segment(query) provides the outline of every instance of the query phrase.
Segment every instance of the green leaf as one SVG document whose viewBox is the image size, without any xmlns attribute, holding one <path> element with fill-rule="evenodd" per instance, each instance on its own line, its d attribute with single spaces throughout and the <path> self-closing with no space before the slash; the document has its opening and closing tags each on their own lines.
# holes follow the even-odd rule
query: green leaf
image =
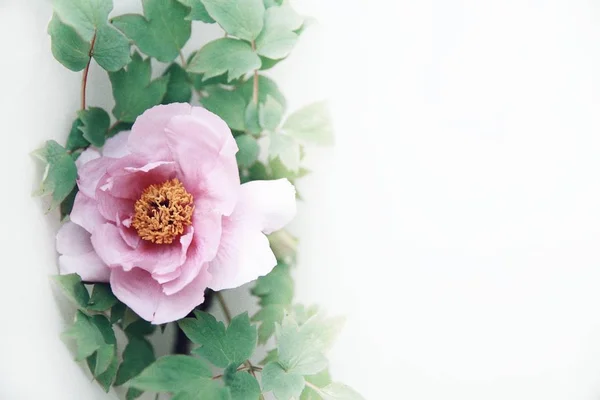
<svg viewBox="0 0 600 400">
<path fill-rule="evenodd" d="M 119 367 L 114 385 L 117 386 L 121 385 L 138 375 L 147 367 L 155 361 L 154 349 L 148 340 L 144 338 L 130 337 L 123 354 L 123 361 Z"/>
<path fill-rule="evenodd" d="M 115 354 L 112 360 L 106 371 L 98 375 L 94 375 L 96 380 L 107 393 L 109 392 L 116 375 L 118 364 L 118 359 Z M 93 375 L 96 368 L 96 353 L 87 358 L 87 363 L 90 370 Z"/>
<path fill-rule="evenodd" d="M 86 308 L 88 304 L 89 300 L 89 294 L 86 288 L 83 284 L 79 275 L 75 273 L 71 274 L 63 275 L 57 275 L 53 276 L 54 281 L 58 284 L 67 297 L 80 308 Z"/>
<path fill-rule="evenodd" d="M 125 332 L 128 337 L 141 337 L 149 335 L 153 333 L 156 329 L 156 325 L 152 325 L 151 323 L 140 318 L 139 318 L 134 321 L 128 324 L 126 328 L 124 328 Z M 125 315 L 127 316 L 127 310 Z"/>
<path fill-rule="evenodd" d="M 267 130 L 274 131 L 279 125 L 281 121 L 283 115 L 284 109 L 282 105 L 271 96 L 268 94 L 266 100 L 264 104 L 260 104 L 259 111 L 259 122 L 262 127 Z"/>
<path fill-rule="evenodd" d="M 287 4 L 280 6 L 276 6 L 268 8 L 265 14 L 264 28 L 256 40 L 256 47 L 259 55 L 272 59 L 281 59 L 287 57 L 297 42 L 299 36 L 294 32 L 301 27 L 303 23 L 303 19 Z"/>
<path fill-rule="evenodd" d="M 231 364 L 239 365 L 251 356 L 256 345 L 257 333 L 255 327 L 250 324 L 250 321 L 247 313 L 241 314 L 233 318 L 227 330 L 223 323 L 216 320 L 214 316 L 205 312 L 199 311 L 195 311 L 196 318 L 187 318 L 179 321 L 179 325 L 189 339 L 193 342 L 202 346 L 192 351 L 202 356 L 216 366 L 224 368 Z"/>
<path fill-rule="evenodd" d="M 118 302 L 118 303 L 114 305 L 111 309 L 110 316 L 110 320 L 111 324 L 117 323 L 117 322 L 123 318 L 126 308 L 125 304 Z"/>
<path fill-rule="evenodd" d="M 130 44 L 127 38 L 113 27 L 108 25 L 103 25 L 98 28 L 92 52 L 93 57 L 102 68 L 108 71 L 116 71 L 128 64 L 131 59 L 130 54 Z"/>
<path fill-rule="evenodd" d="M 85 139 L 93 145 L 97 147 L 102 147 L 105 142 L 108 129 L 110 125 L 110 117 L 106 111 L 98 107 L 91 107 L 87 109 L 78 111 L 78 117 L 82 124 L 79 127 Z"/>
<path fill-rule="evenodd" d="M 116 356 L 116 344 L 111 344 L 109 345 L 101 346 L 95 354 L 95 362 L 93 372 L 94 376 L 102 375 L 109 367 L 113 361 Z"/>
<path fill-rule="evenodd" d="M 318 388 L 322 388 L 326 386 L 331 383 L 331 378 L 328 370 L 326 369 L 315 375 L 305 376 L 305 381 L 310 383 Z M 306 386 L 301 395 L 299 400 L 323 400 L 320 394 L 312 388 L 308 386 Z"/>
<path fill-rule="evenodd" d="M 330 119 L 327 104 L 324 102 L 318 102 L 304 107 L 289 116 L 283 126 L 283 131 L 294 138 L 308 142 L 321 145 L 330 145 L 334 143 L 333 130 Z"/>
<path fill-rule="evenodd" d="M 273 361 L 277 361 L 277 349 L 271 349 L 273 350 L 269 350 L 263 360 L 260 361 L 259 364 L 264 365 L 265 365 Z"/>
<path fill-rule="evenodd" d="M 225 369 L 224 376 L 224 381 L 230 392 L 232 400 L 258 400 L 261 394 L 261 390 L 258 381 L 249 372 L 236 371 L 236 366 L 232 365 Z"/>
<path fill-rule="evenodd" d="M 258 135 L 262 132 L 262 128 L 259 123 L 259 113 L 257 104 L 252 101 L 250 101 L 246 108 L 245 113 L 244 119 L 245 119 L 246 130 L 252 134 Z"/>
<path fill-rule="evenodd" d="M 212 374 L 209 366 L 204 360 L 190 356 L 180 355 L 168 355 L 158 359 L 134 378 L 129 381 L 131 386 L 144 391 L 165 392 L 178 392 L 192 389 L 203 376 L 212 380 Z"/>
<path fill-rule="evenodd" d="M 272 7 L 274 6 L 281 5 L 283 2 L 283 0 L 264 0 L 265 9 L 266 8 Z"/>
<path fill-rule="evenodd" d="M 60 206 L 60 208 L 61 220 L 71 213 L 73 206 L 75 198 L 78 192 L 78 188 L 76 185 L 71 192 L 69 194 L 63 201 Z"/>
<path fill-rule="evenodd" d="M 193 382 L 193 386 L 185 390 L 174 395 L 171 400 L 232 400 L 228 389 L 224 387 L 220 386 L 219 382 L 210 378 L 202 377 L 203 378 L 198 378 Z"/>
<path fill-rule="evenodd" d="M 113 6 L 111 0 L 54 0 L 54 7 L 55 13 L 47 31 L 52 37 L 53 53 L 56 59 L 68 68 L 77 71 L 84 69 L 92 55 L 101 67 L 108 71 L 115 71 L 126 65 L 130 59 L 129 51 L 130 47 L 129 42 L 123 35 L 107 23 L 108 15 Z"/>
<path fill-rule="evenodd" d="M 273 59 L 262 56 L 260 56 L 261 62 L 261 66 L 260 70 L 263 71 L 268 70 L 272 68 L 285 59 Z"/>
<path fill-rule="evenodd" d="M 259 74 L 258 83 L 258 102 L 262 103 L 266 102 L 268 96 L 273 97 L 276 101 L 280 103 L 285 111 L 286 105 L 286 101 L 276 82 L 265 76 Z M 239 88 L 247 102 L 251 103 L 253 91 L 253 79 L 249 79 L 242 84 Z"/>
<path fill-rule="evenodd" d="M 292 314 L 294 319 L 299 325 L 303 325 L 313 317 L 318 314 L 319 310 L 317 306 L 313 305 L 306 307 L 301 304 L 297 304 L 292 307 Z"/>
<path fill-rule="evenodd" d="M 189 14 L 185 19 L 194 20 L 198 20 L 207 23 L 214 23 L 215 21 L 209 14 L 201 0 L 177 0 L 181 3 L 185 5 L 191 9 Z"/>
<path fill-rule="evenodd" d="M 109 138 L 114 136 L 122 131 L 131 130 L 133 123 L 129 122 L 125 122 L 117 121 L 116 123 L 112 125 L 107 134 L 107 138 L 108 136 Z"/>
<path fill-rule="evenodd" d="M 281 327 L 277 330 L 276 335 L 278 354 L 278 362 L 288 371 L 293 371 L 303 375 L 308 375 L 315 374 L 321 371 L 326 367 L 328 362 L 323 353 L 328 350 L 340 329 L 344 320 L 337 318 L 328 319 L 318 315 L 311 318 L 304 324 L 299 326 L 292 318 L 284 317 Z"/>
<path fill-rule="evenodd" d="M 176 0 L 143 0 L 144 15 L 130 14 L 117 17 L 112 20 L 113 24 L 135 43 L 142 52 L 163 62 L 169 62 L 176 58 L 191 35 L 191 22 L 186 18 L 188 14 L 188 8 Z"/>
<path fill-rule="evenodd" d="M 53 0 L 53 6 L 55 12 L 65 24 L 72 26 L 81 36 L 85 40 L 90 42 L 99 26 L 105 25 L 109 14 L 113 7 L 113 0 Z"/>
<path fill-rule="evenodd" d="M 260 322 L 258 329 L 258 340 L 260 344 L 265 344 L 275 331 L 275 325 L 281 323 L 286 312 L 286 307 L 279 304 L 270 304 L 262 308 L 252 317 L 252 321 Z"/>
<path fill-rule="evenodd" d="M 87 148 L 90 144 L 83 136 L 83 132 L 80 129 L 81 126 L 83 126 L 83 122 L 78 118 L 73 121 L 69 135 L 66 144 L 65 149 L 72 152 L 73 151 L 79 149 Z"/>
<path fill-rule="evenodd" d="M 325 387 L 321 391 L 324 400 L 365 400 L 360 394 L 350 387 L 346 385 L 339 383 L 332 383 Z"/>
<path fill-rule="evenodd" d="M 110 323 L 107 318 L 101 315 L 88 316 L 80 311 L 78 311 L 74 323 L 63 335 L 67 338 L 72 338 L 76 341 L 77 349 L 76 360 L 80 361 L 90 356 L 103 347 L 116 344 L 116 339 Z"/>
<path fill-rule="evenodd" d="M 237 162 L 240 167 L 247 168 L 254 164 L 257 160 L 259 155 L 260 149 L 258 143 L 255 138 L 247 134 L 243 134 L 236 137 L 235 139 L 239 149 L 238 153 L 236 155 Z"/>
<path fill-rule="evenodd" d="M 253 70 L 260 68 L 261 63 L 260 59 L 253 51 L 250 44 L 243 41 L 231 38 L 221 38 L 208 43 L 197 52 L 188 65 L 187 70 L 192 73 L 203 74 L 203 80 L 223 74 L 227 72 L 229 82 Z"/>
<path fill-rule="evenodd" d="M 210 16 L 230 35 L 249 41 L 253 41 L 259 34 L 263 27 L 263 22 L 265 11 L 264 5 L 262 0 L 202 0 L 203 3 Z"/>
<path fill-rule="evenodd" d="M 140 397 L 144 392 L 138 389 L 130 387 L 127 391 L 126 394 L 126 400 L 134 400 Z"/>
<path fill-rule="evenodd" d="M 134 53 L 131 63 L 125 68 L 109 74 L 116 105 L 113 109 L 113 114 L 119 121 L 126 122 L 134 122 L 136 118 L 146 110 L 160 103 L 166 92 L 168 81 L 168 77 L 162 77 L 151 81 L 151 70 L 150 59 L 143 60 L 139 53 Z"/>
<path fill-rule="evenodd" d="M 87 309 L 95 311 L 106 311 L 118 303 L 117 299 L 112 292 L 109 284 L 95 283 L 93 288 L 91 297 L 88 304 Z"/>
<path fill-rule="evenodd" d="M 51 37 L 51 47 L 53 55 L 59 62 L 67 68 L 73 71 L 79 71 L 85 68 L 90 58 L 89 54 L 90 44 L 83 39 L 79 35 L 73 28 L 63 23 L 55 13 L 48 27 L 48 33 Z"/>
<path fill-rule="evenodd" d="M 297 373 L 291 372 L 286 372 L 282 366 L 276 362 L 271 362 L 264 367 L 262 373 L 262 386 L 265 391 L 273 391 L 273 393 L 278 400 L 288 400 L 292 398 L 299 398 L 305 385 L 305 382 L 303 376 Z"/>
<path fill-rule="evenodd" d="M 192 95 L 191 82 L 185 70 L 177 63 L 172 63 L 167 69 L 163 75 L 168 77 L 167 91 L 162 101 L 162 104 L 166 104 L 178 102 L 189 102 Z"/>
<path fill-rule="evenodd" d="M 294 283 L 289 270 L 289 266 L 283 263 L 279 263 L 270 273 L 257 279 L 255 284 L 251 291 L 252 294 L 260 298 L 259 304 L 263 307 L 272 304 L 278 304 L 286 306 L 290 305 L 292 301 L 294 292 Z"/>
<path fill-rule="evenodd" d="M 202 105 L 208 110 L 216 114 L 224 120 L 232 130 L 242 131 L 245 129 L 244 112 L 245 114 L 246 103 L 241 93 L 237 91 L 228 90 L 221 87 L 215 86 L 216 87 L 206 88 L 207 96 L 201 99 Z"/>
<path fill-rule="evenodd" d="M 300 164 L 300 146 L 298 142 L 289 136 L 278 133 L 273 133 L 270 135 L 269 154 L 269 159 L 274 159 L 278 158 L 283 164 L 285 167 L 293 172 L 298 171 Z"/>
<path fill-rule="evenodd" d="M 56 207 L 67 197 L 76 185 L 77 169 L 73 159 L 62 146 L 52 139 L 46 142 L 44 147 L 33 152 L 32 154 L 47 164 L 40 188 L 33 194 L 41 196 L 51 195 L 51 202 L 50 209 Z"/>
</svg>

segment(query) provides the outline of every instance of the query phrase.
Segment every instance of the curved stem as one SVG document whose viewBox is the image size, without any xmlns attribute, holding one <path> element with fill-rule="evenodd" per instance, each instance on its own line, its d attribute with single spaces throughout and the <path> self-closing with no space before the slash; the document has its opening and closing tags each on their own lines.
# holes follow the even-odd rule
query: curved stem
<svg viewBox="0 0 600 400">
<path fill-rule="evenodd" d="M 88 53 L 89 58 L 83 73 L 81 89 L 81 109 L 84 110 L 86 109 L 86 92 L 89 70 L 93 54 L 94 47 L 96 38 L 95 32 L 91 40 L 90 49 Z"/>
<path fill-rule="evenodd" d="M 225 316 L 225 318 L 228 324 L 230 323 L 232 319 L 232 315 L 229 309 L 221 292 L 216 292 L 216 297 L 219 302 Z"/>
<path fill-rule="evenodd" d="M 319 395 L 323 395 L 322 394 L 321 388 L 320 388 L 313 384 L 307 381 L 305 381 L 305 385 L 316 391 Z"/>
</svg>

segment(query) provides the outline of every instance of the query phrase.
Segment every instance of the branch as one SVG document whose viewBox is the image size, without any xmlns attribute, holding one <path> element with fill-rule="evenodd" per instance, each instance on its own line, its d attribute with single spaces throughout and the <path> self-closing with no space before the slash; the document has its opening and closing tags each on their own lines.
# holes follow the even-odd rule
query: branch
<svg viewBox="0 0 600 400">
<path fill-rule="evenodd" d="M 91 42 L 90 49 L 88 53 L 89 58 L 83 73 L 81 89 L 81 109 L 84 110 L 86 109 L 86 92 L 89 70 L 93 54 L 94 47 L 96 38 L 96 34 L 95 32 Z"/>
</svg>

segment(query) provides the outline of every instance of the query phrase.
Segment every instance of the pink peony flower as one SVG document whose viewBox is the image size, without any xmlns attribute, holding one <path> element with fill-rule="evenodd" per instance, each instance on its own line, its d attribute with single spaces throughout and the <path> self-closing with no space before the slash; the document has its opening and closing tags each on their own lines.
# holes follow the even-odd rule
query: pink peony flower
<svg viewBox="0 0 600 400">
<path fill-rule="evenodd" d="M 269 272 L 277 264 L 265 235 L 282 228 L 295 214 L 295 190 L 287 180 L 255 181 L 240 185 L 235 155 L 238 150 L 235 140 L 225 122 L 207 110 L 187 104 L 177 103 L 157 106 L 147 111 L 137 119 L 130 132 L 124 132 L 108 140 L 102 151 L 90 148 L 78 158 L 78 193 L 68 222 L 63 225 L 56 236 L 60 270 L 62 274 L 77 273 L 86 281 L 109 282 L 115 295 L 143 318 L 156 324 L 177 320 L 185 316 L 204 300 L 204 292 L 207 287 L 217 290 L 237 287 Z"/>
</svg>

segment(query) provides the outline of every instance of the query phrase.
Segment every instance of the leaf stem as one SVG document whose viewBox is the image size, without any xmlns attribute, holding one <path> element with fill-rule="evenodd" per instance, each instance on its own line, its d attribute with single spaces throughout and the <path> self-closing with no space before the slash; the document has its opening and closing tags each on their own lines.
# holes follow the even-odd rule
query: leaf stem
<svg viewBox="0 0 600 400">
<path fill-rule="evenodd" d="M 323 392 L 322 394 L 321 388 L 305 380 L 305 385 L 310 388 L 314 390 L 320 395 L 322 396 Z"/>
<path fill-rule="evenodd" d="M 263 368 L 254 366 L 251 368 L 247 366 L 239 366 L 236 371 L 238 372 L 242 371 L 246 371 L 250 370 L 255 371 L 262 371 L 262 369 Z M 214 380 L 222 378 L 225 375 L 223 374 L 218 374 L 220 375 L 213 376 L 212 379 Z"/>
<path fill-rule="evenodd" d="M 182 66 L 185 70 L 187 68 L 187 64 L 184 56 L 182 51 L 180 49 L 179 51 L 179 55 Z"/>
<path fill-rule="evenodd" d="M 89 58 L 83 73 L 81 89 L 81 109 L 84 110 L 86 109 L 86 92 L 89 70 L 93 54 L 94 47 L 96 38 L 96 34 L 95 32 L 92 38 L 88 54 Z"/>
<path fill-rule="evenodd" d="M 254 70 L 253 83 L 253 95 L 252 97 L 254 104 L 258 104 L 258 99 L 259 81 L 258 70 Z M 253 52 L 254 51 L 256 51 L 256 45 L 254 41 L 253 40 L 251 44 Z"/>
<path fill-rule="evenodd" d="M 231 323 L 232 317 L 232 315 L 229 309 L 221 292 L 216 292 L 216 296 L 218 301 L 219 301 L 220 305 L 225 316 L 225 318 L 228 324 Z"/>
<path fill-rule="evenodd" d="M 228 324 L 231 323 L 232 317 L 231 313 L 221 292 L 216 292 L 216 297 L 219 302 L 224 314 L 225 314 L 225 319 L 227 320 Z M 259 367 L 255 367 L 248 359 L 244 364 L 246 365 L 247 371 L 248 369 L 255 379 L 257 378 L 256 375 L 255 370 L 263 369 Z M 259 399 L 263 400 L 264 396 L 261 394 Z"/>
</svg>

